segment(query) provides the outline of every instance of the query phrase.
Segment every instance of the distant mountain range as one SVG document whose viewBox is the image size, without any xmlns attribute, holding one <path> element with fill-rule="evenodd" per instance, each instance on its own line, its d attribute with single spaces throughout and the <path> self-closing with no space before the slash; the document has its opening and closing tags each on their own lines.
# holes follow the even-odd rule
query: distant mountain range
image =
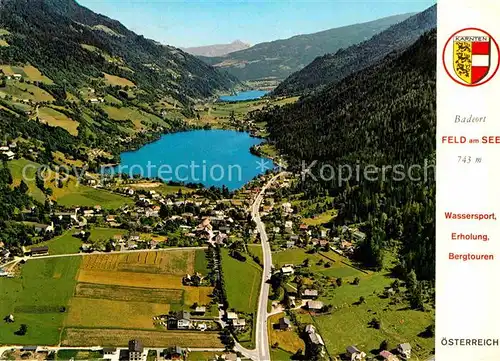
<svg viewBox="0 0 500 361">
<path fill-rule="evenodd" d="M 293 74 L 280 84 L 272 94 L 276 95 L 283 95 L 298 94 L 317 89 L 342 79 L 357 71 L 365 68 L 375 63 L 392 52 L 402 50 L 410 46 L 424 33 L 437 26 L 437 13 L 436 4 L 426 10 L 411 17 L 400 23 L 393 25 L 370 39 L 359 44 L 340 50 L 334 54 L 328 54 L 317 58 L 310 64 L 303 69 Z"/>
<path fill-rule="evenodd" d="M 243 81 L 270 78 L 282 80 L 309 64 L 317 57 L 328 53 L 332 53 L 338 50 L 363 41 L 395 24 L 405 20 L 414 14 L 402 14 L 388 17 L 369 22 L 341 27 L 327 30 L 311 34 L 299 35 L 286 39 L 257 44 L 247 49 L 234 52 L 222 57 L 199 57 L 204 61 L 226 71 Z"/>
<path fill-rule="evenodd" d="M 224 56 L 230 53 L 246 49 L 252 46 L 239 40 L 237 40 L 227 44 L 219 44 L 203 46 L 182 48 L 180 49 L 190 54 L 198 56 L 202 56 L 213 57 Z"/>
</svg>

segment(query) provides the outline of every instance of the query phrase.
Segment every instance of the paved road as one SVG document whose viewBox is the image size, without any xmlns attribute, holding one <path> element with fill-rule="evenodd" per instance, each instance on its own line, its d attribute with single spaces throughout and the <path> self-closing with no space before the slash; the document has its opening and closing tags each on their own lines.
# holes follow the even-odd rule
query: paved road
<svg viewBox="0 0 500 361">
<path fill-rule="evenodd" d="M 268 336 L 267 322 L 268 314 L 267 310 L 269 291 L 270 286 L 266 281 L 271 277 L 272 267 L 272 254 L 264 224 L 260 218 L 259 210 L 266 191 L 278 178 L 282 176 L 286 172 L 281 172 L 266 183 L 252 205 L 251 210 L 252 218 L 255 222 L 260 235 L 263 252 L 263 275 L 262 280 L 256 320 L 256 350 L 247 350 L 240 345 L 236 344 L 235 350 L 250 358 L 255 361 L 270 361 L 270 352 Z"/>
</svg>

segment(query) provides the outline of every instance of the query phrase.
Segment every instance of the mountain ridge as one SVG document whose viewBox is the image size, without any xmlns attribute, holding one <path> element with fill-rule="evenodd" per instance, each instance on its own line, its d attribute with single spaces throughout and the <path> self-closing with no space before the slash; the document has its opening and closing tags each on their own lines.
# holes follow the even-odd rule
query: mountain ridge
<svg viewBox="0 0 500 361">
<path fill-rule="evenodd" d="M 230 53 L 246 49 L 251 47 L 251 45 L 240 40 L 236 40 L 232 42 L 225 44 L 217 44 L 201 46 L 191 47 L 181 47 L 180 49 L 190 54 L 197 56 L 204 56 L 211 57 L 224 56 Z"/>
<path fill-rule="evenodd" d="M 291 75 L 286 79 L 273 91 L 273 95 L 279 96 L 300 94 L 304 92 L 311 91 L 341 79 L 378 61 L 391 52 L 405 49 L 418 39 L 422 34 L 437 26 L 437 7 L 434 5 L 423 11 L 375 35 L 367 41 L 339 50 L 335 53 L 318 57 L 303 69 Z"/>
<path fill-rule="evenodd" d="M 282 39 L 256 44 L 250 48 L 231 53 L 224 57 L 199 57 L 205 62 L 227 71 L 242 81 L 263 79 L 267 78 L 284 79 L 294 72 L 300 70 L 320 55 L 334 52 L 341 48 L 355 44 L 367 39 L 394 24 L 403 21 L 415 13 L 407 13 L 382 18 L 367 22 L 354 24 L 325 30 L 316 33 L 296 35 L 286 39 Z"/>
</svg>

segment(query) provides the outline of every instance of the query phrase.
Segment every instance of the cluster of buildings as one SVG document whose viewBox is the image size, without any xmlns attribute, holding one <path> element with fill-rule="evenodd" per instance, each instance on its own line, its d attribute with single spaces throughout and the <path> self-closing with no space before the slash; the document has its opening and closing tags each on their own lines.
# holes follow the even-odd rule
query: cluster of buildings
<svg viewBox="0 0 500 361">
<path fill-rule="evenodd" d="M 206 311 L 206 306 L 197 306 L 192 312 L 186 311 L 179 311 L 163 317 L 161 319 L 167 322 L 163 321 L 159 324 L 172 330 L 189 330 L 204 331 L 216 329 L 217 327 L 213 321 L 201 318 L 205 315 Z"/>
<path fill-rule="evenodd" d="M 147 359 L 149 349 L 145 348 L 141 340 L 133 339 L 128 342 L 128 346 L 126 349 L 112 348 L 110 347 L 102 349 L 104 359 L 136 361 L 146 361 Z M 161 350 L 159 360 L 171 361 L 178 360 L 184 360 L 188 353 L 188 349 L 177 346 L 166 348 Z M 154 352 L 158 354 L 157 350 L 154 348 Z"/>
<path fill-rule="evenodd" d="M 410 360 L 411 354 L 412 349 L 410 343 L 403 343 L 398 345 L 396 349 L 392 352 L 386 350 L 382 350 L 379 354 L 380 358 L 385 361 L 402 361 Z M 366 360 L 366 353 L 360 350 L 356 346 L 352 345 L 346 348 L 346 355 L 348 360 L 353 361 L 362 361 Z"/>
<path fill-rule="evenodd" d="M 295 306 L 295 302 L 297 297 L 303 300 L 306 300 L 305 306 L 309 311 L 318 312 L 322 311 L 325 306 L 323 302 L 317 300 L 319 297 L 319 291 L 315 289 L 303 289 L 300 294 L 294 294 L 293 292 L 289 293 L 289 298 L 292 304 L 291 306 Z M 290 264 L 284 265 L 281 269 L 277 271 L 286 276 L 290 276 L 295 273 L 294 266 Z"/>
<path fill-rule="evenodd" d="M 0 152 L 1 156 L 0 158 L 2 158 L 7 161 L 14 160 L 16 156 L 15 149 L 17 148 L 17 144 L 15 143 L 10 143 L 12 144 L 1 146 L 0 147 Z"/>
<path fill-rule="evenodd" d="M 240 331 L 246 328 L 246 320 L 238 315 L 238 313 L 234 312 L 227 312 L 226 316 L 227 322 L 234 330 Z"/>
<path fill-rule="evenodd" d="M 305 332 L 307 336 L 307 341 L 309 345 L 315 348 L 319 349 L 319 353 L 324 356 L 325 350 L 324 348 L 325 346 L 324 342 L 321 336 L 317 331 L 315 326 L 311 324 L 310 324 L 305 327 Z"/>
<path fill-rule="evenodd" d="M 139 225 L 144 232 L 160 232 L 173 223 L 179 226 L 182 236 L 188 239 L 197 239 L 214 244 L 223 244 L 228 238 L 230 233 L 234 234 L 242 230 L 242 224 L 229 214 L 245 212 L 243 206 L 237 206 L 229 200 L 209 200 L 195 193 L 189 194 L 189 198 L 182 195 L 173 195 L 165 196 L 153 190 L 147 191 L 138 191 L 131 187 L 125 187 L 120 190 L 122 194 L 135 199 L 135 205 L 123 207 L 119 212 L 129 224 L 137 226 L 140 218 L 148 218 L 152 220 L 151 225 Z M 124 226 L 111 217 L 106 220 L 111 227 L 119 227 Z M 161 206 L 168 206 L 170 214 L 166 217 L 160 217 Z M 222 202 L 224 206 L 220 207 Z"/>
</svg>

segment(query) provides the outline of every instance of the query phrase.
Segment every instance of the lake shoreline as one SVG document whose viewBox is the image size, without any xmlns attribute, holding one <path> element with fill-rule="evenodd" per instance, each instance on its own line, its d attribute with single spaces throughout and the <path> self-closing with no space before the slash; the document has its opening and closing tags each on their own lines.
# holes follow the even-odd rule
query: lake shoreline
<svg viewBox="0 0 500 361">
<path fill-rule="evenodd" d="M 249 132 L 235 130 L 205 129 L 185 129 L 181 131 L 164 134 L 157 140 L 136 149 L 125 151 L 120 154 L 120 162 L 113 167 L 107 169 L 114 174 L 126 174 L 130 176 L 138 175 L 142 178 L 156 178 L 166 182 L 200 183 L 207 187 L 215 186 L 219 188 L 225 186 L 232 190 L 240 189 L 254 178 L 269 169 L 274 169 L 276 165 L 270 158 L 258 156 L 252 152 L 251 147 L 261 143 L 262 137 L 255 137 Z M 263 169 L 259 171 L 259 164 L 264 164 Z"/>
<path fill-rule="evenodd" d="M 230 95 L 220 95 L 216 102 L 232 102 L 230 103 L 258 100 L 266 96 L 270 91 L 253 89 L 254 90 L 249 90 L 235 93 Z"/>
</svg>

